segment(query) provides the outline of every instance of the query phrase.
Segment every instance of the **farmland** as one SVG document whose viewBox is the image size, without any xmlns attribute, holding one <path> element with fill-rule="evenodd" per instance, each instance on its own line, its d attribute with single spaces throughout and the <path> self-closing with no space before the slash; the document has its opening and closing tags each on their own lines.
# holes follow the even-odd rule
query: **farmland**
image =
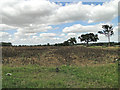
<svg viewBox="0 0 120 90">
<path fill-rule="evenodd" d="M 59 47 L 55 46 L 41 46 L 39 47 L 2 47 L 2 54 L 3 62 L 2 60 L 3 65 L 2 69 L 3 79 L 3 88 L 114 88 L 118 87 L 118 63 L 117 61 L 119 57 L 118 56 L 118 47 L 94 47 L 74 46 L 63 46 Z M 58 67 L 60 71 L 56 73 L 56 67 Z M 12 75 L 11 76 L 7 76 L 6 73 L 11 73 Z"/>
</svg>

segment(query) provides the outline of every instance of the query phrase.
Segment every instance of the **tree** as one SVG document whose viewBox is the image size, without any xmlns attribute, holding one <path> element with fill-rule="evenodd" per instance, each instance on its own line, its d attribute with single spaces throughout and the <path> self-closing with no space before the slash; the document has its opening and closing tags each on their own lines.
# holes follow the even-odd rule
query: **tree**
<svg viewBox="0 0 120 90">
<path fill-rule="evenodd" d="M 86 46 L 88 46 L 88 43 L 91 42 L 97 42 L 95 41 L 99 40 L 97 33 L 95 36 L 93 33 L 88 33 L 90 34 L 83 34 L 79 37 L 78 37 L 82 43 L 82 41 L 85 41 L 86 42 Z"/>
<path fill-rule="evenodd" d="M 74 37 L 69 39 L 68 40 L 63 42 L 63 46 L 75 45 L 73 44 L 77 43 L 76 38 Z"/>
<path fill-rule="evenodd" d="M 64 41 L 63 44 L 63 46 L 69 46 L 69 42 L 68 41 Z"/>
<path fill-rule="evenodd" d="M 75 45 L 73 44 L 77 43 L 76 38 L 74 37 L 72 38 L 71 38 L 67 40 L 70 44 L 71 45 Z"/>
<path fill-rule="evenodd" d="M 113 26 L 112 25 L 108 26 L 110 25 L 102 25 L 102 28 L 105 30 L 101 31 L 98 31 L 98 33 L 103 34 L 107 37 L 108 37 L 108 42 L 110 47 L 110 37 L 114 34 L 113 30 Z"/>
<path fill-rule="evenodd" d="M 47 46 L 50 46 L 49 42 L 48 44 L 47 42 Z"/>
<path fill-rule="evenodd" d="M 0 46 L 12 46 L 12 43 L 10 42 L 0 42 Z"/>
</svg>

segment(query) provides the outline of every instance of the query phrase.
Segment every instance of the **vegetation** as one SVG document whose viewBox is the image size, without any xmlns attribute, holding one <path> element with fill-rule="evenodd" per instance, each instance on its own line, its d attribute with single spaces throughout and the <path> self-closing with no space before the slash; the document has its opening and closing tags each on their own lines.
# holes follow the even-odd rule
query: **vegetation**
<svg viewBox="0 0 120 90">
<path fill-rule="evenodd" d="M 45 47 L 9 47 L 3 47 L 2 50 L 3 64 L 11 64 L 20 65 L 35 64 L 47 66 L 67 65 L 84 65 L 98 63 L 98 64 L 107 63 L 112 63 L 116 58 L 120 58 L 118 56 L 118 47 L 113 47 L 117 49 L 110 49 L 110 50 L 106 48 L 98 48 L 78 46 L 69 46 L 63 47 L 65 46 L 59 47 L 52 46 L 52 47 L 47 46 Z"/>
<path fill-rule="evenodd" d="M 77 44 L 76 38 L 75 37 L 68 39 L 69 40 L 62 42 L 64 43 L 62 43 L 58 45 L 65 46 L 70 46 L 75 44 L 76 42 Z"/>
<path fill-rule="evenodd" d="M 109 64 L 107 65 L 89 66 L 78 66 L 80 67 L 74 66 L 67 66 L 63 65 L 59 67 L 60 69 L 60 71 L 58 72 L 55 71 L 55 67 L 47 67 L 35 65 L 29 65 L 18 67 L 12 67 L 8 65 L 4 65 L 3 68 L 3 88 L 118 88 L 118 79 L 117 64 Z M 13 74 L 10 76 L 8 76 L 5 74 L 9 72 Z"/>
<path fill-rule="evenodd" d="M 118 54 L 119 52 L 119 48 L 118 46 L 114 47 L 114 45 L 119 45 L 119 43 L 114 43 L 111 42 L 112 47 L 106 47 L 108 43 L 89 43 L 90 42 L 95 42 L 99 39 L 98 38 L 97 34 L 90 33 L 88 34 L 83 34 L 78 38 L 82 41 L 85 41 L 87 46 L 88 46 L 88 42 L 90 47 L 86 47 L 85 48 L 84 43 L 78 44 L 75 37 L 71 38 L 66 41 L 57 44 L 51 45 L 48 43 L 44 45 L 27 46 L 27 45 L 12 46 L 12 44 L 10 43 L 2 43 L 2 45 L 7 47 L 1 47 L 0 48 L 2 48 L 2 61 L 3 65 L 2 70 L 2 82 L 3 80 L 2 87 L 5 88 L 117 88 L 119 87 L 118 80 L 119 73 L 118 72 L 118 67 L 120 67 L 120 59 Z M 110 37 L 113 33 L 112 28 L 112 26 L 104 25 L 102 26 L 105 30 L 97 32 L 108 36 L 109 40 L 109 45 L 110 43 Z M 62 47 L 57 47 L 57 46 L 61 46 Z"/>
<path fill-rule="evenodd" d="M 87 34 L 82 34 L 82 35 L 78 37 L 82 43 L 82 41 L 85 41 L 86 42 L 86 46 L 88 46 L 88 43 L 91 42 L 97 42 L 98 39 L 99 41 L 98 35 L 97 34 L 89 33 Z M 106 25 L 102 25 L 102 28 L 105 30 L 101 31 L 98 31 L 98 33 L 103 34 L 108 37 L 109 45 L 109 47 L 111 43 L 110 42 L 110 35 L 111 37 L 114 33 L 113 30 L 113 26 Z M 55 43 L 54 45 L 50 45 L 48 42 L 46 45 L 33 45 L 36 46 L 66 46 L 75 45 L 76 42 L 77 44 L 76 38 L 75 37 L 68 39 L 69 40 L 62 42 L 64 43 Z M 1 42 L 0 45 L 3 46 L 12 46 L 12 43 Z M 19 45 L 19 47 L 24 46 L 28 46 L 26 45 Z M 95 45 L 100 45 L 101 47 L 101 43 L 99 44 L 99 43 Z M 119 44 L 120 43 L 116 44 L 119 45 Z M 84 45 L 83 43 L 82 45 Z M 113 46 L 113 43 L 112 44 Z"/>
<path fill-rule="evenodd" d="M 111 37 L 114 33 L 113 30 L 113 26 L 111 25 L 112 26 L 106 25 L 102 25 L 102 28 L 105 30 L 101 31 L 98 31 L 98 33 L 103 34 L 108 37 L 109 47 L 110 45 L 110 35 Z"/>
<path fill-rule="evenodd" d="M 54 46 L 52 47 L 48 46 L 44 47 L 29 47 L 25 46 L 27 47 L 2 47 L 3 59 L 3 66 L 2 70 L 3 78 L 3 88 L 114 88 L 118 87 L 118 79 L 117 62 L 119 58 L 117 52 L 118 54 L 118 47 L 108 47 L 110 48 L 104 47 L 106 48 L 100 47 L 94 47 L 74 46 L 58 47 Z M 59 68 L 59 72 L 56 72 L 56 67 Z M 5 74 L 9 73 L 12 75 L 7 75 Z"/>
<path fill-rule="evenodd" d="M 88 33 L 90 34 L 83 34 L 79 37 L 78 38 L 82 41 L 80 42 L 85 41 L 86 42 L 86 46 L 88 46 L 88 43 L 91 42 L 96 42 L 98 39 L 98 35 L 97 34 L 95 35 L 92 33 Z"/>
<path fill-rule="evenodd" d="M 70 45 L 75 45 L 73 44 L 77 43 L 76 38 L 74 37 L 69 39 L 68 38 L 68 43 L 69 41 Z"/>
<path fill-rule="evenodd" d="M 0 46 L 12 46 L 12 43 L 8 42 L 2 42 L 1 41 Z"/>
</svg>

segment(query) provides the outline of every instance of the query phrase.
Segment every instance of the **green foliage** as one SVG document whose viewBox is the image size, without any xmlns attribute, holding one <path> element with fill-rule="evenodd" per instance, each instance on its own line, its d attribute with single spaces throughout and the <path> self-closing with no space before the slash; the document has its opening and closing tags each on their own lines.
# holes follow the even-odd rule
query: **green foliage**
<svg viewBox="0 0 120 90">
<path fill-rule="evenodd" d="M 88 46 L 88 43 L 91 42 L 96 42 L 98 39 L 99 41 L 97 33 L 95 36 L 93 33 L 88 33 L 90 34 L 83 34 L 79 37 L 78 38 L 82 41 L 80 42 L 85 41 L 87 46 Z"/>
<path fill-rule="evenodd" d="M 113 26 L 106 25 L 102 25 L 102 28 L 105 30 L 101 31 L 98 31 L 98 33 L 103 34 L 108 37 L 108 36 L 112 36 L 114 34 L 113 30 Z"/>
<path fill-rule="evenodd" d="M 75 45 L 73 44 L 77 43 L 76 38 L 74 37 L 72 38 L 71 38 L 67 40 L 70 44 L 71 45 Z"/>
<path fill-rule="evenodd" d="M 8 42 L 2 42 L 1 41 L 0 46 L 12 46 L 12 43 Z"/>
<path fill-rule="evenodd" d="M 69 46 L 70 43 L 68 41 L 64 41 L 63 44 L 63 46 Z"/>
<path fill-rule="evenodd" d="M 76 43 L 77 43 L 76 38 L 74 37 L 72 38 L 71 38 L 66 41 L 64 41 L 62 45 L 64 46 L 68 46 L 73 45 Z"/>
<path fill-rule="evenodd" d="M 47 46 L 50 46 L 49 42 L 48 44 L 47 42 Z"/>
<path fill-rule="evenodd" d="M 102 25 L 102 28 L 105 30 L 101 31 L 98 31 L 98 33 L 103 34 L 108 37 L 109 47 L 110 45 L 110 37 L 114 34 L 113 30 L 113 26 L 111 25 L 112 26 L 106 25 Z"/>
</svg>

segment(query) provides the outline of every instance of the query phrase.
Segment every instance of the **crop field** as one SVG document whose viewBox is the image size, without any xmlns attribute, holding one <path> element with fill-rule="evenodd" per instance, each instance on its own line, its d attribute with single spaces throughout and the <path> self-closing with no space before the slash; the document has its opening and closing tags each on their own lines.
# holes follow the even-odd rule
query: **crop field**
<svg viewBox="0 0 120 90">
<path fill-rule="evenodd" d="M 119 60 L 118 51 L 118 47 L 94 47 L 74 46 L 59 46 L 61 47 L 53 46 L 41 46 L 39 47 L 2 47 L 2 61 L 3 65 L 2 70 L 2 87 L 5 88 L 117 88 L 119 87 L 118 82 L 118 58 Z M 60 71 L 56 71 L 56 68 L 60 69 L 58 70 Z M 11 73 L 8 76 L 7 73 Z"/>
</svg>

